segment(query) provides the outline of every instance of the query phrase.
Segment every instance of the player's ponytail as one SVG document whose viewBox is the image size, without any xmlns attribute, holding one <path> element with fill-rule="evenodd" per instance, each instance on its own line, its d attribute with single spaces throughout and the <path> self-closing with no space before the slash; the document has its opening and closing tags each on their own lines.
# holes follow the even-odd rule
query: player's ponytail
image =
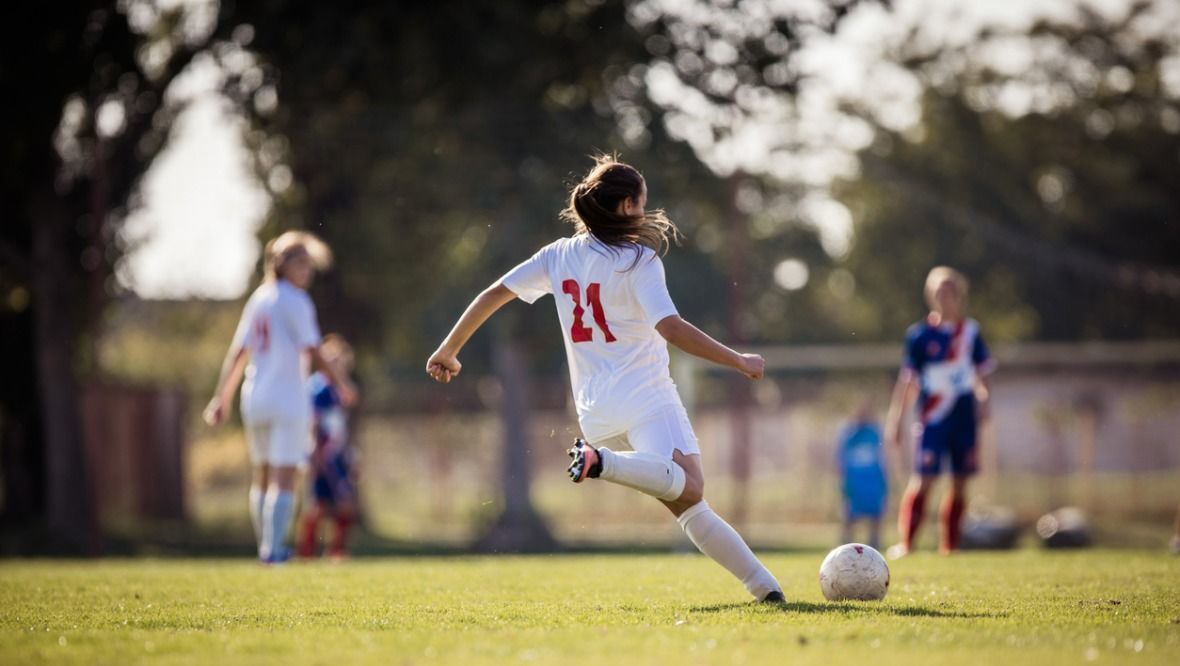
<svg viewBox="0 0 1180 666">
<path fill-rule="evenodd" d="M 663 210 L 648 211 L 641 215 L 626 215 L 619 212 L 620 203 L 629 198 L 638 202 L 644 187 L 643 177 L 634 167 L 617 161 L 614 156 L 602 155 L 595 158 L 595 166 L 584 179 L 572 189 L 567 207 L 561 211 L 561 217 L 575 226 L 577 233 L 589 233 L 608 247 L 623 249 L 632 248 L 636 250 L 638 261 L 640 246 L 647 247 L 660 254 L 666 253 L 671 241 L 678 240 L 679 231 Z"/>
</svg>

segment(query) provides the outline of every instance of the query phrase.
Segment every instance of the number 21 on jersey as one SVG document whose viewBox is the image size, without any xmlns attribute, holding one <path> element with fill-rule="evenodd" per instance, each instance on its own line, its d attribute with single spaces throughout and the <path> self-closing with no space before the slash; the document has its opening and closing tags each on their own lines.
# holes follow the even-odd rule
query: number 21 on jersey
<svg viewBox="0 0 1180 666">
<path fill-rule="evenodd" d="M 593 330 L 582 322 L 585 311 L 581 303 L 581 288 L 578 282 L 572 279 L 565 279 L 562 284 L 562 291 L 572 299 L 574 307 L 573 311 L 574 321 L 570 331 L 572 342 L 576 343 L 593 341 Z M 594 321 L 603 333 L 607 343 L 617 341 L 607 323 L 606 318 L 600 298 L 600 283 L 590 283 L 586 288 L 586 300 L 591 309 Z"/>
</svg>

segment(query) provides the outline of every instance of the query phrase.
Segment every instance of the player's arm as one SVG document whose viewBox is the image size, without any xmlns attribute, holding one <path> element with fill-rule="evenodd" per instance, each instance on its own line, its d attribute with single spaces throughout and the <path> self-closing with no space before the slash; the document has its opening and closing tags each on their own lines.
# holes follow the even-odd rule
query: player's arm
<svg viewBox="0 0 1180 666">
<path fill-rule="evenodd" d="M 990 414 L 990 383 L 987 375 L 976 375 L 974 387 L 974 393 L 976 401 L 976 409 L 977 419 L 980 421 L 986 420 Z"/>
<path fill-rule="evenodd" d="M 234 394 L 242 379 L 249 355 L 245 347 L 237 346 L 231 346 L 223 362 L 215 393 L 203 413 L 204 420 L 210 425 L 219 425 L 225 421 L 229 414 Z"/>
<path fill-rule="evenodd" d="M 886 420 L 886 440 L 895 447 L 900 447 L 902 442 L 902 426 L 904 413 L 913 403 L 916 398 L 919 386 L 916 373 L 906 367 L 900 373 L 894 388 Z"/>
<path fill-rule="evenodd" d="M 447 383 L 461 371 L 461 364 L 458 360 L 457 355 L 473 334 L 501 307 L 515 298 L 516 294 L 500 282 L 496 282 L 477 296 L 466 309 L 439 347 L 428 359 L 426 370 L 436 381 Z"/>
<path fill-rule="evenodd" d="M 725 367 L 730 367 L 753 379 L 761 379 L 764 371 L 764 361 L 759 354 L 742 354 L 724 345 L 677 315 L 670 315 L 660 320 L 655 327 L 658 333 L 669 343 L 690 354 Z"/>
</svg>

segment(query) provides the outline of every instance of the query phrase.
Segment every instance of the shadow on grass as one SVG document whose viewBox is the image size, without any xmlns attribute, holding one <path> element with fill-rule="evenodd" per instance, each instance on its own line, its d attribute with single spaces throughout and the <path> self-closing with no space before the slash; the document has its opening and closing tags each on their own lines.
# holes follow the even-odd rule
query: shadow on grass
<svg viewBox="0 0 1180 666">
<path fill-rule="evenodd" d="M 842 614 L 865 613 L 906 617 L 920 617 L 966 619 L 997 618 L 1005 616 L 1005 613 L 974 613 L 955 611 L 945 611 L 919 606 L 892 606 L 884 604 L 850 602 L 815 603 L 798 601 L 779 604 L 754 605 L 757 608 L 772 612 L 818 614 L 823 613 L 830 614 L 837 613 Z M 692 612 L 707 613 L 715 613 L 752 608 L 749 602 L 705 605 L 691 608 Z"/>
</svg>

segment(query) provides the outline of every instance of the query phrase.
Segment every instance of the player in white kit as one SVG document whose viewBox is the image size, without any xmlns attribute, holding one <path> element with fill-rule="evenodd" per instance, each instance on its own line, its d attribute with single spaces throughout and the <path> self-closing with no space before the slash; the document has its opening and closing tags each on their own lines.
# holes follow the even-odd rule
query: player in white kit
<svg viewBox="0 0 1180 666">
<path fill-rule="evenodd" d="M 310 407 L 307 395 L 307 361 L 328 375 L 346 405 L 355 401 L 355 391 L 346 378 L 338 377 L 319 352 L 321 338 L 314 305 L 306 292 L 317 268 L 322 270 L 331 264 L 331 255 L 326 245 L 310 233 L 286 232 L 267 244 L 265 254 L 266 277 L 247 302 L 226 357 L 216 391 L 203 416 L 210 425 L 218 425 L 227 418 L 235 391 L 244 373 L 241 407 L 253 469 L 249 506 L 261 562 L 282 563 L 290 556 L 284 544 L 294 505 L 293 489 L 299 467 L 307 460 L 311 448 Z"/>
<path fill-rule="evenodd" d="M 576 227 L 575 235 L 552 242 L 502 277 L 474 300 L 427 363 L 427 372 L 439 382 L 448 382 L 462 371 L 457 355 L 469 338 L 496 310 L 516 297 L 531 304 L 545 294 L 554 294 L 565 343 L 579 423 L 588 443 L 579 439 L 571 450 L 570 476 L 577 483 L 593 477 L 636 489 L 665 503 L 696 547 L 737 577 L 757 601 L 784 601 L 780 585 L 738 534 L 703 501 L 704 482 L 698 443 L 668 369 L 667 341 L 689 353 L 736 370 L 755 380 L 763 375 L 764 361 L 759 355 L 738 354 L 679 317 L 666 287 L 664 269 L 659 255 L 677 229 L 662 211 L 645 211 L 647 192 L 644 180 L 636 168 L 602 156 L 586 178 L 574 188 L 562 217 Z"/>
</svg>

